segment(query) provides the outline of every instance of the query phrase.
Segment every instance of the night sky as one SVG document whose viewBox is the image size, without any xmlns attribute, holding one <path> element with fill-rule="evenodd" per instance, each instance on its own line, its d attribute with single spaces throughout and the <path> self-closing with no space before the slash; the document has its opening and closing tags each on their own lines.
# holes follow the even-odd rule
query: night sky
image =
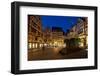
<svg viewBox="0 0 100 76">
<path fill-rule="evenodd" d="M 65 31 L 63 32 L 66 32 L 66 30 L 71 28 L 71 27 L 77 23 L 78 18 L 81 18 L 79 17 L 75 17 L 71 16 L 73 17 L 69 16 L 41 16 L 42 24 L 43 28 L 50 27 L 48 28 L 57 27 L 63 27 L 61 28 Z"/>
</svg>

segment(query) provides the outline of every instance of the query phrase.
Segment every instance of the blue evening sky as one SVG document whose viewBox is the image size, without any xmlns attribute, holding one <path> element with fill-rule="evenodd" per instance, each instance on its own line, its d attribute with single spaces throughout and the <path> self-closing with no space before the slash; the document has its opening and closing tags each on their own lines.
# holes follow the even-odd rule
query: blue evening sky
<svg viewBox="0 0 100 76">
<path fill-rule="evenodd" d="M 41 16 L 42 24 L 43 28 L 48 27 L 52 28 L 53 26 L 56 27 L 62 27 L 62 28 L 66 33 L 66 30 L 71 28 L 71 27 L 77 23 L 78 18 L 79 18 L 81 17 L 68 16 Z"/>
</svg>

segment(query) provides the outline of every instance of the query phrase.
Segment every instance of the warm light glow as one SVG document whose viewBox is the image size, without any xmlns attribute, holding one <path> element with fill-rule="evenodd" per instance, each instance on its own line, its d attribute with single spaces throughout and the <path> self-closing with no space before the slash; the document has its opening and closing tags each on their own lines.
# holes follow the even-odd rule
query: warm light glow
<svg viewBox="0 0 100 76">
<path fill-rule="evenodd" d="M 52 46 L 52 43 L 50 43 L 50 46 Z"/>
<path fill-rule="evenodd" d="M 57 46 L 57 42 L 55 40 L 54 45 L 55 46 Z"/>
<path fill-rule="evenodd" d="M 54 44 L 57 44 L 57 42 L 54 42 Z"/>
<path fill-rule="evenodd" d="M 32 47 L 32 43 L 29 43 L 29 49 L 33 48 Z"/>
<path fill-rule="evenodd" d="M 37 42 L 35 45 L 36 49 L 37 47 Z"/>
<path fill-rule="evenodd" d="M 42 47 L 42 44 L 40 44 L 40 47 Z"/>
<path fill-rule="evenodd" d="M 88 46 L 88 38 L 86 36 L 86 43 Z"/>
<path fill-rule="evenodd" d="M 84 46 L 83 43 L 80 43 L 80 47 L 83 47 Z"/>
<path fill-rule="evenodd" d="M 47 44 L 44 44 L 44 46 L 47 46 Z"/>
<path fill-rule="evenodd" d="M 66 44 L 63 44 L 63 47 L 66 47 Z"/>
<path fill-rule="evenodd" d="M 33 42 L 33 49 L 35 47 Z"/>
</svg>

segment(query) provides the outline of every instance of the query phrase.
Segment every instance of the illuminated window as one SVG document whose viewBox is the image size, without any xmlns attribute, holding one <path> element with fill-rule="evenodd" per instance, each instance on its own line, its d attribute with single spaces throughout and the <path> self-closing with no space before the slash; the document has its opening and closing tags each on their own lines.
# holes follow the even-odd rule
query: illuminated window
<svg viewBox="0 0 100 76">
<path fill-rule="evenodd" d="M 35 45 L 35 48 L 37 48 L 37 42 Z"/>
<path fill-rule="evenodd" d="M 33 49 L 35 46 L 33 42 L 33 44 Z"/>
<path fill-rule="evenodd" d="M 42 44 L 38 45 L 41 47 L 42 47 Z"/>
<path fill-rule="evenodd" d="M 29 49 L 33 48 L 32 47 L 32 43 L 29 43 Z"/>
</svg>

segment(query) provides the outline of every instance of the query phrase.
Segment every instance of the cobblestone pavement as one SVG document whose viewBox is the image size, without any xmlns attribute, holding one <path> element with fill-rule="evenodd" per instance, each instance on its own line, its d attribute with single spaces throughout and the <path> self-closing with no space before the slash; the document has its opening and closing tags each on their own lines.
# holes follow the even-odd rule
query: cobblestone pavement
<svg viewBox="0 0 100 76">
<path fill-rule="evenodd" d="M 64 55 L 63 55 L 58 52 L 62 50 L 62 48 L 58 48 L 56 47 L 54 48 L 46 48 L 38 50 L 37 49 L 31 50 L 28 51 L 28 59 L 29 61 L 36 60 L 49 60 L 62 59 L 74 59 L 85 58 L 89 57 L 87 55 L 87 53 L 88 55 L 87 50 L 83 50 L 77 51 L 73 53 L 71 53 Z"/>
</svg>

